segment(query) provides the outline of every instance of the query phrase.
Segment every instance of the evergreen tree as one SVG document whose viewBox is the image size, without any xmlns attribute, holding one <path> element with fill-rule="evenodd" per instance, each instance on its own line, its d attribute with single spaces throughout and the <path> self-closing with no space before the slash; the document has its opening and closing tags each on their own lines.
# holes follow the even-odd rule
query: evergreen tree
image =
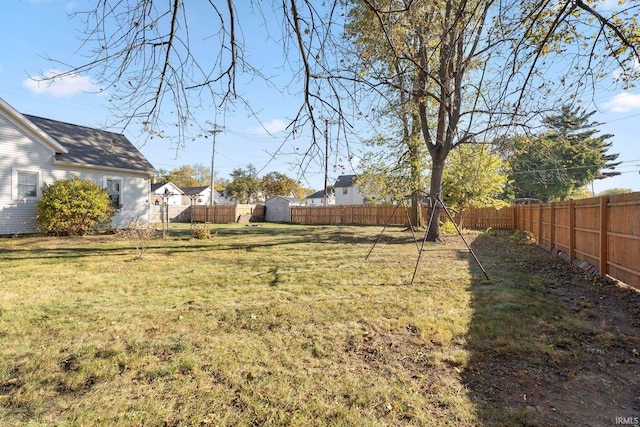
<svg viewBox="0 0 640 427">
<path fill-rule="evenodd" d="M 620 163 L 615 161 L 619 154 L 607 154 L 613 143 L 609 140 L 614 136 L 610 134 L 598 135 L 598 123 L 589 120 L 595 112 L 587 112 L 583 109 L 565 106 L 559 114 L 546 117 L 543 122 L 548 130 L 535 137 L 516 136 L 509 141 L 509 151 L 510 179 L 515 197 L 533 197 L 545 201 L 557 199 L 563 200 L 569 197 L 577 189 L 586 185 L 593 180 L 618 175 L 614 168 Z"/>
</svg>

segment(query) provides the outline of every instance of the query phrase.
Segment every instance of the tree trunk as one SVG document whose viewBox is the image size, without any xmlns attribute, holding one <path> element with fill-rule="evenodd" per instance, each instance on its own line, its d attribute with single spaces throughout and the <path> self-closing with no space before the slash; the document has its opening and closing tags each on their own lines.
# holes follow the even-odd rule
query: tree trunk
<svg viewBox="0 0 640 427">
<path fill-rule="evenodd" d="M 430 242 L 436 242 L 439 237 L 439 221 L 441 208 L 439 202 L 441 194 L 444 166 L 446 156 L 436 152 L 432 152 L 432 169 L 430 181 L 430 193 L 431 207 L 429 215 L 433 215 L 433 219 L 427 231 L 427 236 L 426 240 Z"/>
<path fill-rule="evenodd" d="M 415 192 L 412 194 L 411 203 L 410 219 L 411 223 L 410 226 L 414 228 L 419 228 L 424 226 L 424 222 L 422 216 L 421 206 L 420 204 L 421 196 L 421 192 Z"/>
<path fill-rule="evenodd" d="M 411 198 L 410 225 L 415 228 L 419 228 L 424 226 L 422 217 L 420 204 L 421 196 L 421 159 L 420 146 L 421 142 L 419 138 L 415 135 L 416 131 L 411 132 L 415 134 L 408 139 L 408 143 L 410 158 L 411 188 L 412 193 Z M 414 121 L 415 121 L 420 119 L 414 117 Z"/>
</svg>

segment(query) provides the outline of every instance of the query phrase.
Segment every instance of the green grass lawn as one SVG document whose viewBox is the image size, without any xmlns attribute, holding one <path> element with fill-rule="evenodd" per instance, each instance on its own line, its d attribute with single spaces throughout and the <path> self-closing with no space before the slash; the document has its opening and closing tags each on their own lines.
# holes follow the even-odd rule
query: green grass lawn
<svg viewBox="0 0 640 427">
<path fill-rule="evenodd" d="M 265 224 L 262 228 L 240 225 L 214 226 L 217 236 L 209 240 L 189 239 L 188 225 L 173 225 L 168 239 L 153 239 L 141 260 L 136 260 L 135 244 L 121 236 L 105 235 L 76 238 L 32 238 L 0 239 L 0 426 L 29 425 L 133 425 L 156 426 L 191 425 L 213 426 L 260 425 L 418 425 L 422 426 L 525 425 L 535 420 L 525 406 L 495 404 L 468 385 L 467 375 L 484 376 L 488 361 L 512 356 L 515 361 L 536 357 L 541 364 L 583 357 L 566 351 L 549 345 L 550 341 L 592 331 L 589 324 L 573 317 L 544 294 L 545 283 L 514 262 L 517 252 L 504 252 L 505 245 L 530 245 L 503 237 L 479 237 L 478 255 L 493 281 L 486 281 L 461 243 L 451 239 L 425 253 L 414 284 L 409 285 L 418 254 L 411 234 L 399 228 L 387 229 L 368 260 L 364 259 L 381 227 L 332 227 Z M 491 242 L 502 239 L 504 248 L 491 249 Z M 513 319 L 528 319 L 526 325 Z"/>
</svg>

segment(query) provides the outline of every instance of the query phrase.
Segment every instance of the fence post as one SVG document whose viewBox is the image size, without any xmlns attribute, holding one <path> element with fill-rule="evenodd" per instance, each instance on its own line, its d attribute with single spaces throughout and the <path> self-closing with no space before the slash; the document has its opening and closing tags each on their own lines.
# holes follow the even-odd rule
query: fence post
<svg viewBox="0 0 640 427">
<path fill-rule="evenodd" d="M 538 244 L 542 244 L 542 233 L 543 221 L 542 217 L 543 217 L 542 213 L 543 209 L 542 203 L 538 204 L 538 216 L 539 214 L 538 223 Z"/>
<path fill-rule="evenodd" d="M 600 276 L 605 277 L 607 273 L 607 262 L 608 248 L 607 243 L 608 232 L 607 209 L 608 197 L 604 196 L 600 198 L 600 244 L 599 267 Z"/>
<path fill-rule="evenodd" d="M 570 261 L 574 259 L 576 255 L 575 252 L 575 237 L 576 233 L 575 232 L 575 200 L 570 198 L 569 205 L 569 255 Z"/>
<path fill-rule="evenodd" d="M 553 251 L 554 247 L 555 239 L 555 203 L 557 202 L 551 202 L 550 205 L 550 223 L 549 244 L 549 251 Z"/>
</svg>

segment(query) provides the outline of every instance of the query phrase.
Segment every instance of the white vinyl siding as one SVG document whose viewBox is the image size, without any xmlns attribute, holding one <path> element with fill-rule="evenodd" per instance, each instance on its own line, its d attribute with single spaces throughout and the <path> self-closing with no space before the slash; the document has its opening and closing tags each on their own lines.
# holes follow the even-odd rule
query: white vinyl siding
<svg viewBox="0 0 640 427">
<path fill-rule="evenodd" d="M 172 206 L 176 206 L 183 205 L 183 198 L 184 194 L 181 189 L 169 182 L 159 188 L 155 190 L 154 194 L 160 197 L 161 203 L 165 203 Z M 204 200 L 204 204 L 209 204 L 209 199 Z M 188 201 L 187 205 L 191 203 Z"/>
<path fill-rule="evenodd" d="M 354 184 L 353 186 L 349 187 L 343 187 L 341 192 L 336 188 L 335 199 L 335 205 L 360 205 L 364 204 L 364 197 L 360 194 L 358 184 Z"/>
<path fill-rule="evenodd" d="M 35 204 L 41 193 L 41 187 L 43 183 L 47 182 L 49 170 L 47 165 L 52 164 L 54 153 L 51 149 L 40 143 L 35 143 L 31 136 L 14 124 L 11 120 L 0 114 L 0 163 L 0 235 L 28 233 L 39 232 Z M 25 179 L 29 173 L 37 174 L 36 197 L 31 196 L 34 187 L 30 186 L 30 194 L 26 197 L 19 196 L 19 181 L 18 172 L 26 172 L 20 186 L 23 191 L 27 189 Z M 32 180 L 34 175 L 30 175 Z"/>
<path fill-rule="evenodd" d="M 124 205 L 113 217 L 113 224 L 119 228 L 126 227 L 130 221 L 137 219 L 147 221 L 150 217 L 149 201 L 150 193 L 149 176 L 145 173 L 107 171 L 96 168 L 55 164 L 54 158 L 55 152 L 50 148 L 0 112 L 0 235 L 8 235 L 38 232 L 36 202 L 41 195 L 42 186 L 61 179 L 69 179 L 74 175 L 81 179 L 89 179 L 104 188 L 108 177 L 120 179 L 119 206 Z M 36 197 L 31 197 L 33 189 L 33 174 L 37 174 Z M 19 192 L 26 193 L 31 193 L 26 197 L 18 197 Z M 21 180 L 18 175 L 24 176 Z"/>
</svg>

